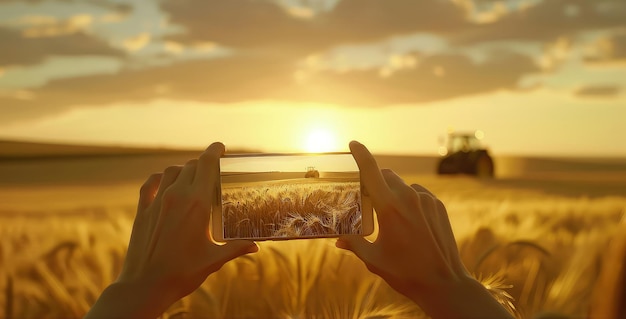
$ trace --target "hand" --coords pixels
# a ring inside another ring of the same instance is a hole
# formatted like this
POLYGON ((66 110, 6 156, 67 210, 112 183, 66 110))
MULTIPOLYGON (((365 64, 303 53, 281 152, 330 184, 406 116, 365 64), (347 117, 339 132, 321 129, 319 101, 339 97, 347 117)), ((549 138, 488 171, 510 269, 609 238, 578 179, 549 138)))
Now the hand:
POLYGON ((103 294, 91 311, 89 315, 105 317, 157 317, 174 302, 192 292, 202 284, 208 275, 218 270, 228 261, 245 254, 258 251, 258 247, 251 241, 231 241, 221 246, 211 241, 208 231, 210 211, 216 195, 216 188, 219 176, 218 162, 225 149, 221 143, 213 143, 198 159, 187 162, 183 167, 177 166, 168 167, 163 173, 151 175, 141 188, 137 214, 134 223, 128 250, 122 271, 118 279, 110 288, 113 292, 103 294))
POLYGON ((431 317, 451 318, 462 317, 490 318, 491 317, 510 318, 509 314, 494 300, 484 288, 469 275, 460 259, 454 236, 443 203, 424 187, 416 184, 409 186, 391 170, 379 170, 376 162, 365 146, 357 142, 351 142, 350 147, 353 155, 361 171, 361 179, 371 198, 377 214, 379 229, 377 239, 371 243, 361 236, 343 236, 337 241, 336 246, 353 252, 363 261, 370 271, 380 276, 393 288, 416 302, 431 317))

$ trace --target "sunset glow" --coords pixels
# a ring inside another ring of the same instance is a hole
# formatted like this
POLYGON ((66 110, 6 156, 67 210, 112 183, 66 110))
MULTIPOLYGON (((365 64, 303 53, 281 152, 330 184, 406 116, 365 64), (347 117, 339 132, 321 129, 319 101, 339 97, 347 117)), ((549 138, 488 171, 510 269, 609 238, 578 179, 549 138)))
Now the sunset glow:
POLYGON ((244 1, 231 7, 221 0, 204 0, 114 3, 108 0, 77 5, 74 1, 11 1, 0 1, 0 42, 12 50, 0 52, 0 138, 70 143, 190 147, 202 147, 214 140, 224 141, 229 148, 274 152, 346 150, 348 140, 357 139, 376 151, 400 154, 438 154, 437 138, 449 127, 484 132, 484 142, 497 153, 549 156, 626 156, 626 149, 616 147, 616 137, 625 135, 626 101, 626 3, 622 0, 585 1, 547 0, 493 2, 473 0, 367 1, 344 0, 286 1, 244 1))
POLYGON ((325 129, 315 129, 309 133, 305 145, 305 149, 307 152, 314 153, 336 151, 337 149, 337 145, 336 138, 333 133, 329 130, 325 129))

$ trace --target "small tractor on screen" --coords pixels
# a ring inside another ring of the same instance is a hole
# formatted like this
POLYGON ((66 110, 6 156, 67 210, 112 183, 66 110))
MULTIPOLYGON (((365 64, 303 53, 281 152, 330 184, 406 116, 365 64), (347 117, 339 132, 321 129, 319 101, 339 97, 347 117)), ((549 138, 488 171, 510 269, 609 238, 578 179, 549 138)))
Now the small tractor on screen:
POLYGON ((438 163, 437 173, 441 175, 448 174, 464 174, 473 175, 482 178, 492 178, 494 175, 494 162, 487 149, 481 145, 480 140, 485 134, 481 131, 477 131, 473 133, 449 133, 447 141, 447 146, 442 146, 439 153, 443 156, 438 163))
POLYGON ((305 178, 319 178, 319 171, 314 168, 316 167, 311 166, 306 168, 305 178))

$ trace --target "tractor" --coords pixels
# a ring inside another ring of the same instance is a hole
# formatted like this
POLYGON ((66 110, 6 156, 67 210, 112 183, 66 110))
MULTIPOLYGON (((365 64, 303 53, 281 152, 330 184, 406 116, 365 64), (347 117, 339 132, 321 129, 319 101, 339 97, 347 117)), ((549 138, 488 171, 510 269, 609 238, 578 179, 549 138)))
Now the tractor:
POLYGON ((319 171, 315 169, 316 168, 311 166, 306 168, 305 178, 319 178, 319 171))
POLYGON ((450 133, 448 136, 448 147, 440 147, 440 154, 443 156, 438 163, 437 173, 441 175, 448 174, 464 174, 473 175, 482 178, 492 178, 494 175, 494 162, 487 149, 481 146, 480 140, 483 135, 482 131, 478 131, 474 133, 450 133))

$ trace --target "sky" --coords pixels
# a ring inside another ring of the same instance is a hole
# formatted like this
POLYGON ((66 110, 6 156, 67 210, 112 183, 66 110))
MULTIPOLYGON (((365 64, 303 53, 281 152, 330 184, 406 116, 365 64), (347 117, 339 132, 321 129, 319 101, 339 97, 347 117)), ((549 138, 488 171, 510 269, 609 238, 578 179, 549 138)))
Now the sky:
POLYGON ((395 154, 435 154, 449 131, 484 131, 483 143, 496 155, 626 157, 626 65, 626 0, 149 0, 127 1, 101 0, 0 0, 0 138, 74 143, 189 148, 202 147, 219 140, 229 148, 274 152, 305 151, 346 151, 349 140, 357 139, 375 152, 395 154))

